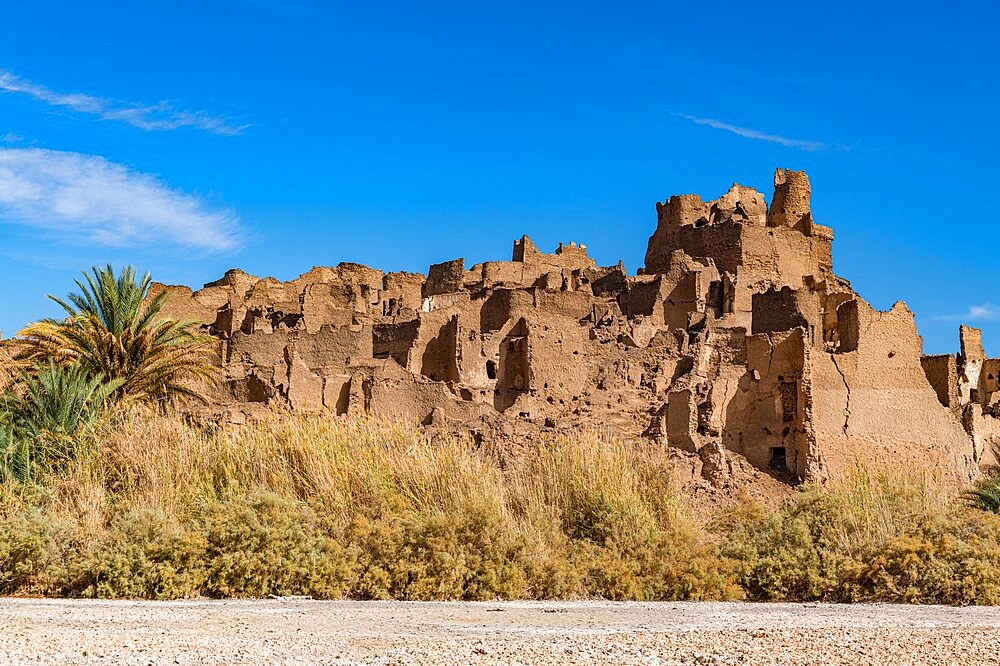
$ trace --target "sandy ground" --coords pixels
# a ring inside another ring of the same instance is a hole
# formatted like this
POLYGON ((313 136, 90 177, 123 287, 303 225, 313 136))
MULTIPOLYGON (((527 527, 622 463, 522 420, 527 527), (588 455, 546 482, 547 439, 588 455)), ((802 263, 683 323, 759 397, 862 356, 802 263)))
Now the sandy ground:
POLYGON ((155 602, 130 602, 0 599, 0 663, 53 663, 200 664, 204 663, 369 664, 783 664, 959 664, 1000 663, 1000 608, 956 608, 929 606, 707 603, 609 603, 605 602, 481 603, 324 602, 301 600, 155 602))

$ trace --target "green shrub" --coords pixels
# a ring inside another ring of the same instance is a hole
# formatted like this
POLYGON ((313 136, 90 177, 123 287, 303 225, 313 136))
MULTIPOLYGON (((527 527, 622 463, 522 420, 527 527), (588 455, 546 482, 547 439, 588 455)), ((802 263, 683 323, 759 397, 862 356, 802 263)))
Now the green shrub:
POLYGON ((864 560, 855 560, 845 573, 840 596, 843 600, 873 600, 904 603, 967 604, 1000 604, 1000 518, 957 508, 953 513, 925 519, 912 533, 897 536, 864 560))
POLYGON ((740 585, 749 599, 775 601, 820 599, 826 597, 835 583, 835 574, 831 573, 824 556, 833 553, 824 553, 814 534, 818 505, 792 506, 779 511, 770 511, 760 505, 751 503, 736 509, 717 524, 716 529, 727 536, 720 550, 722 556, 739 563, 740 585))
POLYGON ((741 564, 740 585, 752 600, 822 600, 834 602, 878 601, 883 602, 964 604, 1000 604, 1000 516, 971 511, 920 483, 865 477, 862 473, 831 489, 806 489, 775 511, 751 503, 726 514, 713 528, 725 537, 719 552, 741 564))
POLYGON ((4 514, 0 519, 0 594, 60 595, 64 593, 63 582, 66 576, 66 567, 73 554, 74 525, 69 521, 56 519, 43 509, 36 507, 11 510, 4 506, 4 514))
POLYGON ((195 524, 204 532, 206 570, 203 592, 212 597, 253 597, 303 595, 326 597, 342 596, 345 573, 338 567, 340 547, 320 529, 320 524, 314 512, 302 503, 266 492, 259 492, 246 497, 236 496, 220 504, 202 507, 195 524))
POLYGON ((171 599, 198 596, 206 576, 205 563, 207 543, 203 535, 186 529, 174 519, 154 510, 140 509, 127 512, 114 520, 101 538, 81 552, 68 567, 62 592, 74 596, 113 598, 171 599))
POLYGON ((1000 513, 1000 475, 994 474, 979 480, 968 490, 963 494, 963 498, 969 506, 984 511, 995 513, 1000 513))
POLYGON ((525 585, 522 563, 523 546, 518 539, 509 534, 508 526, 501 524, 492 511, 473 508, 459 515, 449 515, 439 512, 423 515, 417 514, 373 521, 359 516, 348 528, 345 537, 356 553, 356 576, 349 591, 350 596, 366 599, 432 600, 439 599, 485 600, 496 598, 518 598, 524 596, 525 585))

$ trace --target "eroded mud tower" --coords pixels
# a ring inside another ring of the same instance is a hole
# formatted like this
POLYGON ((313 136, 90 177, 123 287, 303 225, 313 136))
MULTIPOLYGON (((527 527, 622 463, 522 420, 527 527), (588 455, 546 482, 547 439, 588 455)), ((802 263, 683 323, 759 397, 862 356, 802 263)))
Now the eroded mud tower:
POLYGON ((229 419, 244 420, 265 404, 279 402, 301 409, 394 416, 487 439, 525 440, 540 429, 596 427, 672 447, 700 460, 699 472, 707 478, 724 477, 732 454, 795 481, 821 481, 845 474, 856 465, 918 466, 964 482, 974 477, 1000 433, 993 400, 1000 385, 1000 359, 986 359, 975 329, 963 329, 961 355, 924 357, 911 311, 901 301, 886 312, 876 311, 832 271, 832 229, 813 222, 807 174, 778 169, 770 209, 761 193, 738 184, 713 202, 694 195, 673 196, 657 206, 658 220, 638 275, 627 275, 622 265, 598 267, 581 244, 560 245, 552 255, 541 252, 526 235, 514 243, 512 260, 480 263, 466 270, 463 258, 431 266, 427 274, 389 273, 355 264, 313 269, 291 282, 256 278, 236 269, 198 291, 156 284, 153 292, 172 291, 167 315, 196 319, 219 340, 224 379, 217 400, 229 419))

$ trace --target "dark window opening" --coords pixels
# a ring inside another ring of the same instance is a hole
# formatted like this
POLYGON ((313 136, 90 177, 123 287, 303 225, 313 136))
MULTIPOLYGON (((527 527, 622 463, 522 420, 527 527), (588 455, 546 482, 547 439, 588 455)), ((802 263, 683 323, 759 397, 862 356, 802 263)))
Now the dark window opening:
POLYGON ((971 389, 970 392, 970 401, 973 402, 978 402, 979 398, 978 393, 978 389, 971 389))
POLYGON ((786 447, 771 447, 771 458, 768 467, 771 469, 787 469, 786 460, 786 447))
POLYGON ((492 360, 488 360, 486 364, 486 372, 489 379, 494 380, 497 378, 497 372, 496 363, 492 360))

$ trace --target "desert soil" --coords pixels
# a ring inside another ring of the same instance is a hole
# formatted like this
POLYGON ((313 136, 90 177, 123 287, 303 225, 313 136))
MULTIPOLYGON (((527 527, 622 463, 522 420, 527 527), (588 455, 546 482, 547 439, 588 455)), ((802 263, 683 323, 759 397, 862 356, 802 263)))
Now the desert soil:
POLYGON ((144 602, 0 599, 0 663, 57 663, 194 664, 211 663, 364 664, 760 664, 965 664, 1000 663, 1000 609, 927 606, 709 603, 509 602, 465 603, 330 602, 301 600, 144 602))

